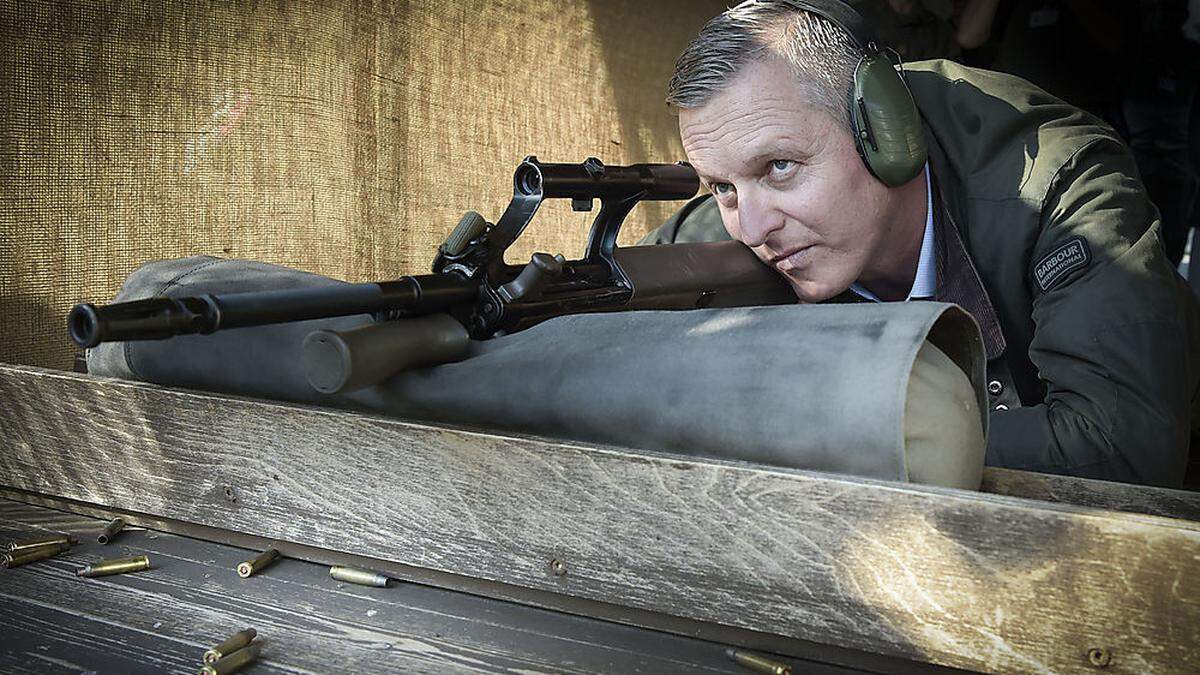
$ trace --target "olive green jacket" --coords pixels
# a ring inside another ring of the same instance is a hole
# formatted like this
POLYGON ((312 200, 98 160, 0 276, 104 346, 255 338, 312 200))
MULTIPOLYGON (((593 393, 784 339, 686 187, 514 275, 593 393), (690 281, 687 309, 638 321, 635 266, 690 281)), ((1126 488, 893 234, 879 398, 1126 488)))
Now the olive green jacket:
MULTIPOLYGON (((939 260, 938 300, 958 301, 980 321, 988 348, 989 391, 993 408, 987 456, 988 465, 1169 486, 1181 484, 1187 461, 1190 410, 1200 378, 1200 315, 1195 296, 1167 260, 1158 236, 1160 216, 1144 190, 1129 151, 1108 126, 1017 78, 936 60, 905 64, 908 83, 923 115, 935 188, 935 227, 946 264, 939 260)), ((702 196, 642 241, 656 243, 727 239, 713 200, 702 196)))

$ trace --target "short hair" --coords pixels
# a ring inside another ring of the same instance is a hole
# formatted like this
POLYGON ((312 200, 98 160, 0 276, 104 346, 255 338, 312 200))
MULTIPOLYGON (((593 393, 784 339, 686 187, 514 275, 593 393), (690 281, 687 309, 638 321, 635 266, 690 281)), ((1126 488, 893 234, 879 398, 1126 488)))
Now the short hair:
POLYGON ((845 30, 825 17, 800 8, 788 0, 752 0, 731 8, 709 21, 679 56, 667 92, 667 103, 674 109, 700 108, 722 90, 748 64, 773 56, 781 57, 790 66, 801 92, 816 105, 824 109, 850 132, 849 103, 854 71, 861 57, 861 52, 854 40, 845 30))

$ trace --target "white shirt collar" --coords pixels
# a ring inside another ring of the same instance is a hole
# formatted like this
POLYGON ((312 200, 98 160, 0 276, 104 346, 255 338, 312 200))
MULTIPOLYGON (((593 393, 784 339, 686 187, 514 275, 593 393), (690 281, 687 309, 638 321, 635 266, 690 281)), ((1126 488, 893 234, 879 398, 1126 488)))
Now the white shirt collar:
MULTIPOLYGON (((911 300, 915 298, 931 298, 936 294, 935 236, 932 207, 932 194, 928 161, 924 169, 924 173, 927 191, 927 214, 921 249, 914 281, 905 301, 911 300)), ((879 297, 856 282, 849 288, 859 295, 871 301, 880 302, 879 297)))

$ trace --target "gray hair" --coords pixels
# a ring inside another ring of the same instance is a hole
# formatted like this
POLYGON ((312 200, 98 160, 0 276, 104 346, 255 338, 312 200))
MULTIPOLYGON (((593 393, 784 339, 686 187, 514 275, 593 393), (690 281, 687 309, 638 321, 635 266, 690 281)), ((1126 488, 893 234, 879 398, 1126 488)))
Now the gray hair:
POLYGON ((804 96, 850 130, 848 104, 854 71, 862 54, 852 38, 836 24, 821 16, 799 8, 787 0, 751 0, 729 9, 708 22, 678 58, 667 92, 667 104, 676 109, 700 108, 724 88, 745 65, 773 56, 781 57, 788 63, 804 96))

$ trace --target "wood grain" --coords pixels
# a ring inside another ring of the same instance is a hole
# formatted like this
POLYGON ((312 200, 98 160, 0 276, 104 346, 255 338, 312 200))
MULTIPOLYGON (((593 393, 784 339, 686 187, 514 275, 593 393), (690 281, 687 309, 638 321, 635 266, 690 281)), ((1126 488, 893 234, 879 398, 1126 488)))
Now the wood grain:
POLYGON ((991 493, 1109 510, 1139 513, 1200 522, 1200 492, 1134 485, 1073 477, 989 467, 984 472, 982 491, 991 493))
MULTIPOLYGON (((212 644, 246 626, 255 626, 267 647, 255 672, 349 672, 378 673, 502 671, 573 673, 604 672, 689 673, 739 673, 739 669, 724 656, 725 645, 649 631, 413 584, 396 584, 387 589, 362 588, 330 580, 325 566, 287 559, 248 580, 239 579, 231 569, 250 554, 238 548, 145 530, 126 531, 107 548, 93 541, 103 521, 0 500, 0 543, 13 536, 50 531, 80 535, 81 544, 55 560, 0 572, 0 672, 11 672, 31 663, 41 671, 69 665, 70 672, 195 672, 200 653, 212 644), (103 555, 148 555, 156 566, 150 572, 93 580, 76 578, 72 570, 103 555)), ((851 671, 807 663, 804 671, 829 675, 851 671)))
MULTIPOLYGON (((6 588, 0 591, 0 671, 10 675, 105 672, 127 675, 152 675, 167 673, 194 675, 199 669, 197 654, 203 651, 195 645, 156 634, 144 634, 115 623, 87 619, 65 607, 48 604, 36 598, 15 594, 6 588)), ((262 673, 296 673, 264 661, 246 675, 262 673)), ((94 602, 95 598, 85 595, 81 601, 94 602)), ((118 595, 117 600, 126 603, 131 599, 118 595)), ((117 605, 128 610, 128 604, 117 605)))
POLYGON ((332 565, 342 565, 378 571, 396 580, 402 580, 425 587, 458 591, 457 595, 483 597, 508 603, 553 611, 560 618, 581 617, 645 630, 663 640, 672 635, 685 636, 725 647, 735 647, 756 652, 780 654, 783 659, 804 666, 802 671, 822 675, 829 673, 890 672, 937 675, 960 670, 771 634, 700 621, 583 598, 469 577, 373 558, 155 516, 1 487, 0 496, 24 506, 49 509, 59 516, 41 516, 45 518, 68 519, 81 515, 92 521, 105 523, 120 515, 130 526, 182 535, 185 539, 225 544, 248 551, 276 548, 288 559, 317 563, 325 569, 332 565))
POLYGON ((1107 648, 1114 656, 1106 672, 1185 672, 1200 669, 1200 527, 1185 521, 979 494, 443 428, 333 411, 174 390, 20 367, 0 367, 1 482, 11 487, 376 557, 428 568, 915 660, 991 672, 1089 672, 1088 649, 1107 648), (552 573, 553 560, 561 561, 564 575, 552 573))

